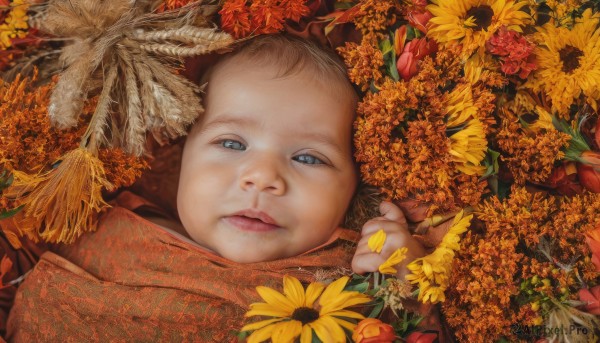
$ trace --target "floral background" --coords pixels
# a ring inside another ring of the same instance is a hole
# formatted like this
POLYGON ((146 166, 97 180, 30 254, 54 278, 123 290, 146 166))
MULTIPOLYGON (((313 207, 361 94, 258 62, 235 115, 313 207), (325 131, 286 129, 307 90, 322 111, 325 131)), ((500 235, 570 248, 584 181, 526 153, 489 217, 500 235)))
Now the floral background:
MULTIPOLYGON (((370 294, 386 308, 399 309, 383 322, 359 324, 352 339, 363 342, 403 339, 413 342, 429 342, 435 339, 466 342, 545 341, 591 342, 599 339, 600 287, 600 2, 577 0, 458 0, 454 1, 426 0, 228 0, 199 2, 213 12, 201 14, 235 39, 284 31, 313 39, 336 50, 348 67, 348 74, 361 96, 355 128, 356 157, 364 183, 376 187, 386 199, 426 209, 424 218, 414 234, 420 236, 452 217, 455 222, 425 257, 410 264, 411 275, 399 284, 390 277, 376 290, 359 288, 366 280, 355 277, 346 288, 370 294), (412 297, 440 308, 441 334, 419 332, 399 300, 412 297)), ((54 160, 76 147, 103 96, 91 92, 68 130, 53 128, 47 115, 52 90, 64 75, 57 61, 67 41, 58 29, 51 34, 40 29, 46 1, 0 0, 0 89, 0 187, 7 189, 0 201, 3 231, 17 247, 21 236, 38 239, 34 232, 24 231, 14 224, 15 216, 26 214, 27 202, 7 195, 19 171, 32 174, 53 169, 54 160)), ((117 144, 99 144, 96 155, 105 166, 106 178, 115 188, 131 185, 148 165, 140 147, 123 149, 117 144)), ((147 1, 140 13, 173 13, 195 2, 189 0, 147 1)), ((173 55, 183 63, 188 56, 219 50, 232 42, 213 38, 202 49, 179 51, 173 55)), ((146 50, 167 55, 167 49, 154 46, 146 50)), ((202 20, 196 20, 199 27, 211 27, 202 20)), ((383 318, 377 310, 371 316, 383 318)))

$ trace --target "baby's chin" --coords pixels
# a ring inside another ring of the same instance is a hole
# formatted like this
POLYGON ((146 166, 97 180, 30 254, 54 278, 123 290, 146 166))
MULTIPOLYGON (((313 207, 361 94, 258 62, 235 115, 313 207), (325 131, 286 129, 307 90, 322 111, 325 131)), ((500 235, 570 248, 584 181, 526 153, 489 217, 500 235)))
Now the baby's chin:
POLYGON ((273 253, 269 253, 265 251, 259 246, 255 246, 242 249, 245 251, 225 251, 221 252, 217 251, 219 255, 227 259, 237 263, 244 264, 256 263, 273 261, 287 257, 281 254, 273 253))

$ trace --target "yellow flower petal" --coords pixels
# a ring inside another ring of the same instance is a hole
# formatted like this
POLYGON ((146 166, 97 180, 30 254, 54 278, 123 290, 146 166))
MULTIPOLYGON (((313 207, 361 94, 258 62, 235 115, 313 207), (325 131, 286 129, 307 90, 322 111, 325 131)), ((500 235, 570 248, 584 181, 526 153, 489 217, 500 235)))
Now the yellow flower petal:
POLYGON ((306 290, 306 296, 305 294, 306 300, 305 299, 306 304, 306 307, 313 307, 313 304, 322 293, 326 286, 321 283, 317 282, 309 284, 309 285, 306 290))
POLYGON ((250 305, 250 310, 246 313, 246 317, 257 316, 283 317, 286 317, 292 314, 288 311, 280 309, 275 306, 265 303, 254 303, 250 305))
POLYGON ((386 240, 386 235, 385 230, 381 229, 369 237, 368 241, 368 245, 369 249, 373 252, 380 253, 386 240))
POLYGON ((283 322, 274 330, 272 337, 272 342, 277 343, 293 343, 296 337, 300 335, 302 331, 302 323, 298 321, 294 320, 283 322))
POLYGON ((291 276, 285 275, 283 279, 283 291, 287 299, 292 303, 294 308, 306 306, 305 303, 305 295, 304 288, 298 279, 291 276))
POLYGON ((398 271, 393 267, 401 262, 406 258, 406 254, 408 249, 405 246, 396 250, 385 262, 380 265, 378 269, 380 273, 385 274, 394 274, 398 271))
POLYGON ((265 301, 265 302, 282 310, 290 314, 292 313, 295 307, 293 302, 285 296, 279 292, 273 289, 266 287, 261 286, 257 286, 256 289, 259 294, 265 301))
POLYGON ((302 330, 300 340, 301 343, 312 343, 312 328, 308 325, 304 325, 302 328, 302 330))
POLYGON ((273 318, 275 319, 270 319, 257 322, 248 324, 244 326, 239 330, 241 331, 252 331, 260 329, 268 325, 284 320, 284 318, 273 318))

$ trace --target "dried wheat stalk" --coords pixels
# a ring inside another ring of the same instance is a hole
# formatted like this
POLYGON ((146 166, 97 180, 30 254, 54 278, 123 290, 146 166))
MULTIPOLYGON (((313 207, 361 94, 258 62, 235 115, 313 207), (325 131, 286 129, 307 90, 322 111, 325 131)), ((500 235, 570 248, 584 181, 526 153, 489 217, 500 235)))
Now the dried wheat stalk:
POLYGON ((157 1, 87 0, 51 0, 45 9, 42 30, 73 42, 62 50, 61 61, 66 65, 51 96, 49 114, 53 124, 64 129, 76 125, 82 107, 89 94, 97 94, 100 90, 100 98, 84 140, 101 144, 121 144, 127 152, 137 155, 144 154, 146 132, 171 138, 185 134, 187 128, 203 110, 199 97, 199 88, 184 78, 174 73, 172 69, 181 58, 216 51, 225 51, 234 41, 232 37, 211 27, 206 17, 214 12, 216 0, 202 0, 191 4, 180 10, 161 13, 152 13, 157 1))

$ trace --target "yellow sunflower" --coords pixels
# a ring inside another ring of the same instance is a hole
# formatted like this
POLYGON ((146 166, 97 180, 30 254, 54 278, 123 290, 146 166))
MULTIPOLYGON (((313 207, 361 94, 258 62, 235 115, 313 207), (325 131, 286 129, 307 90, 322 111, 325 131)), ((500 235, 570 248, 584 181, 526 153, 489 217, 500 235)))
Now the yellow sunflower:
POLYGON ((511 30, 522 32, 521 26, 527 24, 532 17, 520 9, 527 5, 527 1, 497 0, 457 0, 453 1, 441 0, 432 0, 433 4, 426 7, 433 15, 429 22, 429 28, 427 35, 441 44, 450 45, 459 44, 463 46, 462 58, 466 58, 480 48, 484 48, 486 42, 500 27, 505 26, 511 30))
POLYGON ((244 326, 240 331, 254 331, 248 338, 248 343, 256 343, 265 341, 270 339, 273 343, 292 342, 300 335, 300 343, 313 342, 313 334, 322 342, 346 342, 346 336, 345 329, 351 333, 357 324, 347 319, 364 319, 363 315, 345 308, 369 302, 370 298, 362 293, 343 290, 349 278, 343 277, 333 282, 326 287, 320 283, 311 283, 305 291, 302 285, 296 278, 285 275, 283 281, 283 294, 270 288, 261 286, 256 287, 259 294, 265 302, 251 304, 246 316, 263 316, 272 318, 249 324, 244 326))
POLYGON ((595 108, 600 97, 600 31, 598 27, 600 15, 587 9, 577 21, 571 30, 565 27, 556 27, 549 23, 539 28, 536 37, 539 45, 535 52, 537 60, 539 66, 532 79, 526 86, 536 91, 540 91, 551 99, 553 112, 564 118, 568 118, 569 107, 583 94, 588 102, 595 108))

